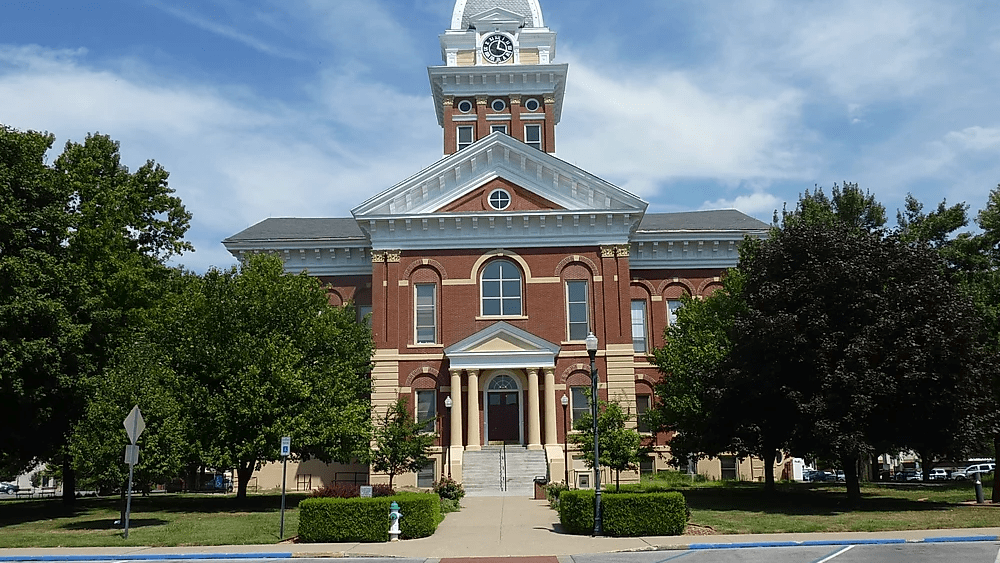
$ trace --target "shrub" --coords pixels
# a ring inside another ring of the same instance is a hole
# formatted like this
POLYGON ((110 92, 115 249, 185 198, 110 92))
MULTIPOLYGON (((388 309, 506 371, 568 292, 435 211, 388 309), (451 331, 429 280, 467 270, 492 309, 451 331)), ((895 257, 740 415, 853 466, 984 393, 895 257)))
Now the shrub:
POLYGON ((460 501, 456 500, 441 498, 440 502, 441 504, 441 511, 442 515, 454 512, 457 512, 461 510, 460 501))
MULTIPOLYGON (((688 510, 683 496, 677 492, 637 492, 624 490, 619 492, 610 491, 602 495, 602 520, 603 530, 606 535, 624 537, 650 535, 679 535, 683 533, 688 517, 688 510)), ((592 533, 594 525, 594 492, 590 489, 589 490, 563 491, 559 497, 559 512, 561 525, 568 533, 584 535, 592 533)))
POLYGON ((306 543, 369 542, 388 542, 389 516, 390 501, 387 497, 377 499, 324 497, 304 499, 299 505, 299 540, 306 543))
POLYGON ((299 541, 310 543, 321 542, 327 543, 348 542, 383 542, 389 539, 389 513, 391 502, 396 501, 404 518, 400 520, 401 538, 408 539, 426 537, 433 534, 442 519, 440 497, 434 494, 420 493, 404 493, 389 497, 371 498, 341 498, 329 497, 304 499, 300 504, 299 527, 299 541))
POLYGON ((360 496, 360 485, 352 483, 336 482, 313 491, 311 497, 328 498, 354 498, 360 496))
POLYGON ((465 494, 463 486, 449 477, 442 477, 440 481, 434 482, 433 491, 439 495, 443 499, 445 499, 457 501, 464 497, 465 494))
POLYGON ((557 510, 560 494, 565 491, 570 490, 567 484, 559 482, 553 482, 545 486, 546 497, 551 507, 557 510))
POLYGON ((396 494, 393 487, 388 484, 376 484, 372 486, 372 494, 373 498, 376 498, 392 496, 396 494))
POLYGON ((608 495, 602 501, 603 528, 606 535, 621 537, 672 535, 682 535, 685 529, 688 515, 685 499, 678 491, 664 493, 628 493, 608 495))
POLYGON ((401 538, 408 539, 427 537, 434 534, 438 525, 443 519, 440 498, 436 494, 424 493, 403 493, 387 498, 391 501, 395 501, 399 505, 402 516, 400 523, 401 538))

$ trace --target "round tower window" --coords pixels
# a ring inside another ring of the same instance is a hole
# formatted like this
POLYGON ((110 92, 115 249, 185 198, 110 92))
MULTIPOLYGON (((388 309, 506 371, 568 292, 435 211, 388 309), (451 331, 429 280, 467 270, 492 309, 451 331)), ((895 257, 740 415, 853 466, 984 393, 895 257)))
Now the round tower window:
POLYGON ((458 108, 460 112, 464 113, 468 113, 472 111, 473 105, 471 101, 467 100, 463 100, 458 103, 458 108))
POLYGON ((506 108, 506 104, 504 100, 500 99, 494 99, 491 105, 493 111, 498 112, 503 112, 506 108))
POLYGON ((529 98, 531 99, 526 100, 524 104, 525 109, 531 112, 537 112, 541 106, 538 100, 533 98, 529 98))
POLYGON ((511 200, 509 193, 503 189, 496 189, 491 192, 488 198, 489 203, 492 208, 496 210, 504 210, 509 207, 511 200))

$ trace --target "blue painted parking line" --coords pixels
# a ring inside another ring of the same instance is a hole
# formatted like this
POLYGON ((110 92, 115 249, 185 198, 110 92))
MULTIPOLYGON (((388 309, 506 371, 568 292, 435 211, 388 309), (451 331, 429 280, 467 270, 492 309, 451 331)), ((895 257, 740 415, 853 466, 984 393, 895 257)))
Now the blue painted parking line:
POLYGON ((981 542, 1000 541, 1000 536, 944 536, 940 537, 935 537, 925 538, 921 541, 925 543, 935 543, 958 542, 981 542))

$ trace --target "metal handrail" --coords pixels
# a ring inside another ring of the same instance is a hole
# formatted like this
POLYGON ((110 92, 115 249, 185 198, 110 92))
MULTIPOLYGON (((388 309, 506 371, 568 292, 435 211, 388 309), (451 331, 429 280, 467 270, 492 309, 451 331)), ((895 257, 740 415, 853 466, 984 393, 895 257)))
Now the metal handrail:
POLYGON ((506 463, 506 444, 502 444, 500 451, 500 492, 506 492, 507 488, 506 463))

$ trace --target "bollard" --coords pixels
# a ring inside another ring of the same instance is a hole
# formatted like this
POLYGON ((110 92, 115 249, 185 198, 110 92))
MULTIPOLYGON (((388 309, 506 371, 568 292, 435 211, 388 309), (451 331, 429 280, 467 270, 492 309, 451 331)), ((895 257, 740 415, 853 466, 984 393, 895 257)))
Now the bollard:
POLYGON ((399 505, 394 500, 390 506, 390 513, 389 515, 391 523, 389 532, 390 536, 390 541, 398 541, 400 533, 400 519, 403 517, 399 510, 399 505))
POLYGON ((983 488, 979 471, 976 474, 975 486, 976 496, 976 502, 979 504, 983 504, 985 501, 983 488))

